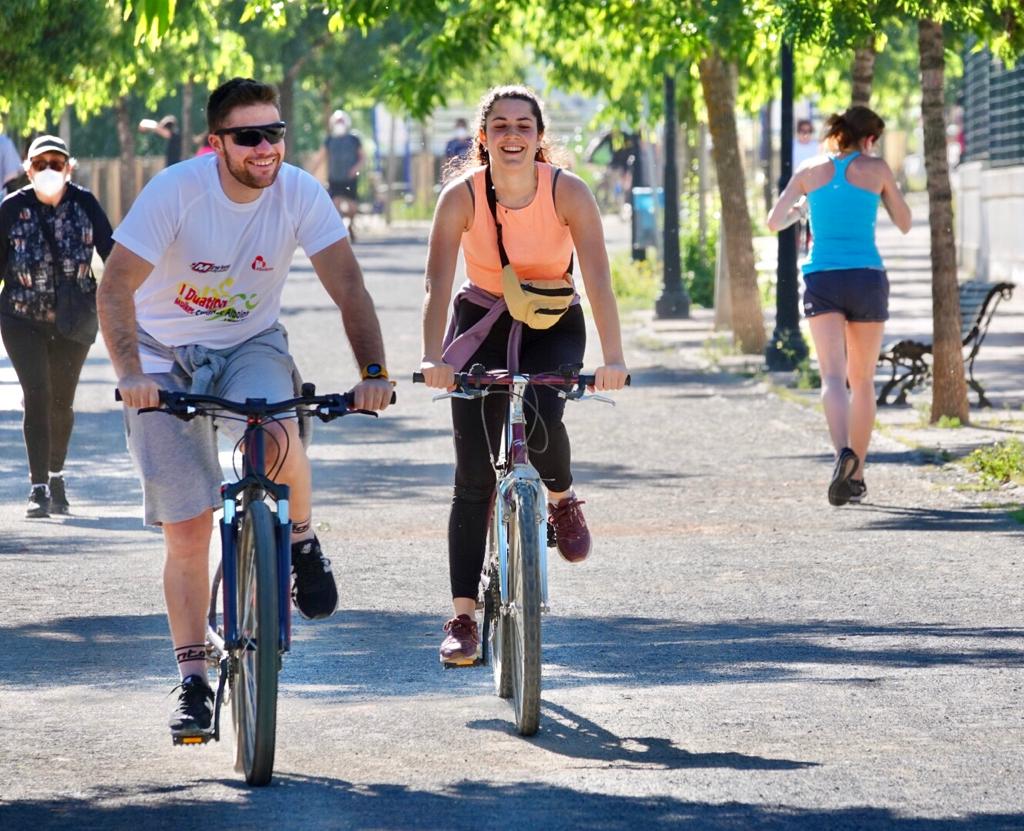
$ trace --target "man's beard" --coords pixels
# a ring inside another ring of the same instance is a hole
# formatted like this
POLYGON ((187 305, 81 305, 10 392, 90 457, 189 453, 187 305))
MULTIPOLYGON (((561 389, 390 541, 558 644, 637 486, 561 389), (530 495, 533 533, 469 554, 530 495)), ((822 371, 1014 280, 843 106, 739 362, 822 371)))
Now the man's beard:
POLYGON ((256 189, 260 189, 268 187, 273 184, 280 170, 281 162, 280 158, 277 159, 273 174, 268 180, 256 179, 247 169, 244 163, 236 167, 229 157, 225 155, 225 161, 227 169, 232 176, 240 183, 245 186, 256 189))

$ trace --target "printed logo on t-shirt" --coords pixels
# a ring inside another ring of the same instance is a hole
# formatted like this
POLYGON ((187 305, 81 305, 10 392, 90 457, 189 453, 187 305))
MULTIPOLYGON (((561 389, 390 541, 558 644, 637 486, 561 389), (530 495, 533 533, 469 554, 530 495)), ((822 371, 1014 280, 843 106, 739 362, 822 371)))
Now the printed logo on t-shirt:
POLYGON ((218 265, 208 262, 202 261, 192 262, 190 267, 192 271, 199 273, 219 273, 227 271, 230 267, 230 264, 218 265))
POLYGON ((233 323, 246 319, 259 303, 257 293, 231 292, 235 280, 229 277, 216 286, 209 285, 200 287, 184 281, 179 284, 178 294, 174 301, 175 305, 190 316, 233 323))
POLYGON ((268 266, 262 255, 259 255, 252 261, 251 268, 256 271, 272 271, 274 267, 268 266))

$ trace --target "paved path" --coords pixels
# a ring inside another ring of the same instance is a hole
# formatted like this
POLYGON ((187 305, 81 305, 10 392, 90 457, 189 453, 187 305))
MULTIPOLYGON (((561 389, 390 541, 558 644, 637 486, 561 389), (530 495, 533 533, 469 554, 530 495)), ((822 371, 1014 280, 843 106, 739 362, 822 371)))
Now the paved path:
MULTIPOLYGON (((402 383, 399 405, 378 421, 347 419, 318 431, 315 448, 319 532, 336 565, 343 596, 340 614, 317 625, 297 620, 295 649, 284 665, 276 781, 270 789, 248 790, 232 770, 230 745, 172 749, 164 726, 173 674, 159 589, 161 538, 140 526, 139 490, 123 447, 119 414, 111 401, 112 371, 101 347, 95 347, 83 378, 69 470, 73 516, 27 522, 19 412, 0 410, 0 654, 0 827, 98 829, 220 827, 313 829, 502 827, 623 829, 1024 828, 1021 690, 1024 683, 1024 605, 1020 592, 1022 527, 978 497, 952 488, 958 475, 927 463, 918 452, 883 435, 871 469, 871 504, 837 511, 824 502, 830 458, 819 413, 773 394, 765 381, 706 370, 706 315, 677 329, 686 348, 671 350, 642 318, 629 326, 635 387, 618 395, 618 408, 580 404, 569 412, 578 481, 598 543, 591 561, 580 567, 551 563, 553 610, 544 625, 543 730, 530 741, 513 735, 508 705, 492 696, 487 671, 441 672, 435 654, 446 609, 445 521, 450 492, 451 451, 447 412, 421 388, 402 383)), ((386 330, 391 369, 405 378, 418 361, 424 235, 411 232, 357 245, 386 330)), ((350 385, 354 371, 332 311, 307 264, 299 261, 287 291, 285 321, 304 372, 324 390, 350 385)))

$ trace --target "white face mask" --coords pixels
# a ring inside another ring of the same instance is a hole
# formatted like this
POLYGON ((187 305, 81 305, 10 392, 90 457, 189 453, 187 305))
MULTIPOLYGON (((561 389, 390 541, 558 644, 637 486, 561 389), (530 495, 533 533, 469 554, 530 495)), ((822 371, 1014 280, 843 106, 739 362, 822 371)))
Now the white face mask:
POLYGON ((459 140, 463 140, 467 138, 469 134, 467 128, 459 127, 454 130, 454 134, 455 138, 459 140))
POLYGON ((61 192, 66 182, 66 174, 48 168, 42 171, 35 172, 32 179, 32 185, 36 192, 41 196, 47 198, 52 197, 61 192))
POLYGON ((348 126, 343 122, 338 122, 333 125, 332 130, 332 135, 337 136, 342 136, 348 133, 348 126))

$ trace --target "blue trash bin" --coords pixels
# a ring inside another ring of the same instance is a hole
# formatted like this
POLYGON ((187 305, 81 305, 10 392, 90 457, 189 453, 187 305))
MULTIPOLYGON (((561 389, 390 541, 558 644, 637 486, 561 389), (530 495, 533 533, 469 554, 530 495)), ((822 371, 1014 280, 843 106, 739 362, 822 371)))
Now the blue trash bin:
MULTIPOLYGON (((634 187, 632 190, 633 220, 635 224, 634 247, 642 247, 653 246, 657 244, 657 233, 654 196, 654 189, 647 187, 634 187)), ((664 193, 662 188, 657 189, 658 206, 663 210, 664 206, 664 193)))

